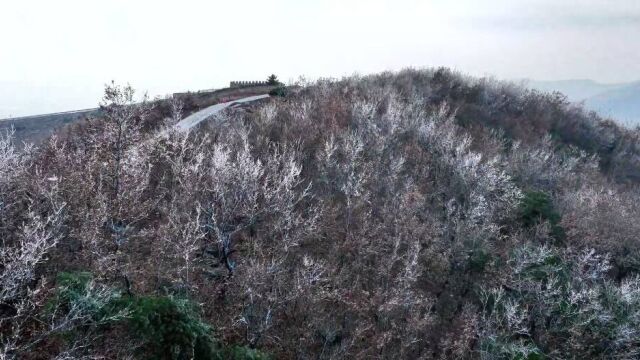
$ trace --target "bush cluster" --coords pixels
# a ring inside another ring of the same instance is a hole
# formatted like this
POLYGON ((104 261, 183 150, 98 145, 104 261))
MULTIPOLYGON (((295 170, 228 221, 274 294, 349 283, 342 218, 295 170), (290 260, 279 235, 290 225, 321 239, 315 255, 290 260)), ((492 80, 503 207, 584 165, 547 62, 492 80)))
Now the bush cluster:
POLYGON ((213 328, 202 320, 199 307, 186 298, 171 295, 159 296, 133 296, 119 293, 117 289, 109 289, 97 290, 93 275, 88 272, 58 273, 56 284, 55 295, 47 305, 47 312, 63 310, 68 313, 80 308, 87 318, 81 326, 72 328, 60 334, 64 340, 86 335, 88 331, 111 332, 137 347, 136 352, 140 358, 176 360, 188 359, 203 360, 229 359, 240 360, 252 360, 269 359, 266 355, 257 350, 239 346, 222 346, 213 338, 213 328), (113 329, 118 328, 119 332, 113 329))

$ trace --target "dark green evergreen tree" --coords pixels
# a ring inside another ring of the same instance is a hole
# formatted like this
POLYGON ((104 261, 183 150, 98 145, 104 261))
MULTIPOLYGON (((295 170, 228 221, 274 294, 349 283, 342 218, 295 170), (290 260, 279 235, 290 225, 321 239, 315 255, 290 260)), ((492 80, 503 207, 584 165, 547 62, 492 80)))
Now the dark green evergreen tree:
POLYGON ((281 84, 276 75, 275 74, 271 74, 267 79, 268 86, 269 85, 279 85, 281 84))

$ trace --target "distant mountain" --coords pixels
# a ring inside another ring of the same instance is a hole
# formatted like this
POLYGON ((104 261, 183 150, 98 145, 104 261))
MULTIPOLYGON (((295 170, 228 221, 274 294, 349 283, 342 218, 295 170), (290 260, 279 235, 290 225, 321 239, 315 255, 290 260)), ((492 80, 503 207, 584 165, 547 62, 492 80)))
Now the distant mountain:
POLYGON ((611 90, 605 92, 591 97, 585 100, 585 104, 588 108, 593 109, 605 116, 614 118, 626 123, 636 125, 640 125, 640 82, 636 82, 623 87, 611 90))
POLYGON ((102 95, 103 87, 99 86, 94 87, 78 86, 73 86, 64 83, 58 84, 36 84, 25 81, 5 81, 0 79, 0 119, 32 116, 38 114, 47 114, 63 112, 72 109, 84 109, 95 107, 102 95))
POLYGON ((583 102, 586 108, 597 112, 603 116, 608 117, 628 125, 640 125, 640 82, 623 83, 613 84, 604 84, 589 80, 538 81, 530 80, 525 80, 525 84, 529 87, 547 92, 558 91, 566 95, 570 101, 577 102, 583 102))
POLYGON ((21 142, 38 143, 45 139, 58 130, 69 124, 75 123, 98 113, 98 108, 90 109, 57 113, 40 115, 28 116, 0 120, 0 134, 4 134, 8 131, 14 131, 14 139, 18 145, 23 143, 21 142))

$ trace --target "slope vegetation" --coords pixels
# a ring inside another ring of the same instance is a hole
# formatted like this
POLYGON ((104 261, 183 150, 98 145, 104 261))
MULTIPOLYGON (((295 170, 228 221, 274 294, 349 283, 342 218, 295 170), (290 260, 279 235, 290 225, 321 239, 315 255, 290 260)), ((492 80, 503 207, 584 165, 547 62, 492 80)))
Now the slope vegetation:
POLYGON ((171 129, 180 118, 178 102, 167 105, 166 116, 144 104, 132 103, 132 89, 109 86, 102 117, 28 152, 17 153, 7 138, 0 142, 0 231, 3 241, 0 272, 0 353, 4 358, 83 357, 175 359, 449 359, 636 358, 640 350, 640 243, 640 210, 638 133, 605 121, 559 97, 485 79, 469 78, 446 69, 412 70, 304 84, 284 97, 274 97, 252 108, 228 109, 221 115, 229 120, 206 124, 188 133, 171 129))

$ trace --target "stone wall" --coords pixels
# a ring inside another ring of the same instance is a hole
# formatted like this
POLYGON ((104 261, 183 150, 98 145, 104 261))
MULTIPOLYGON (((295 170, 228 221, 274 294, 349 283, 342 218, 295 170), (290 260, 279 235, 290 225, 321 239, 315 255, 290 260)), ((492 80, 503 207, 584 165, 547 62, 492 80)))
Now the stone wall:
POLYGON ((262 86, 269 85, 267 81, 231 81, 230 83, 230 87, 232 88, 245 87, 258 86, 262 86))

